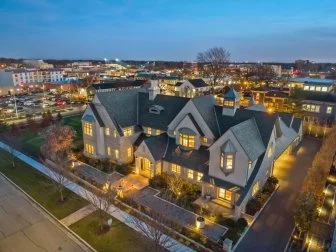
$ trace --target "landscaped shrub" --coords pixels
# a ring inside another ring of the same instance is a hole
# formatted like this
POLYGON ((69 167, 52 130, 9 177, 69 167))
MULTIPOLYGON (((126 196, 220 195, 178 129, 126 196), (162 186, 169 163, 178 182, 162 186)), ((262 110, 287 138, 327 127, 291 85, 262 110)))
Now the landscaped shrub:
POLYGON ((253 216, 256 212, 260 210, 270 196, 274 191, 278 182, 278 179, 274 177, 269 177, 264 186, 262 190, 258 192, 254 198, 250 199, 246 206, 246 210, 245 208, 246 213, 253 216))
POLYGON ((155 176, 154 177, 149 179, 149 185, 154 188, 160 190, 167 189, 168 185, 167 179, 167 175, 165 173, 161 173, 163 174, 155 176))
POLYGON ((236 223, 236 226, 239 231, 243 232, 247 226, 248 224, 247 220, 244 218, 239 218, 236 223))
POLYGON ((226 227, 231 228, 235 227, 236 223, 234 220, 235 219, 229 218, 228 218, 220 216, 217 222, 218 223, 221 225, 226 226, 226 227))
POLYGON ((128 175, 128 174, 132 173, 133 170, 131 166, 129 165, 116 165, 115 168, 116 171, 124 175, 128 175))

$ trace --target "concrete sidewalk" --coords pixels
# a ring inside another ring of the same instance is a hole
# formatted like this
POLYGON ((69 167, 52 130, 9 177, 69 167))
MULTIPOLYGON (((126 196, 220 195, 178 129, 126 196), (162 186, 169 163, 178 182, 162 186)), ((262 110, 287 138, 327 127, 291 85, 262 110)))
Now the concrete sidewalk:
MULTIPOLYGON (((49 168, 29 157, 18 151, 15 151, 14 154, 19 159, 33 167, 35 169, 54 180, 57 181, 57 176, 56 178, 55 172, 50 172, 49 168)), ((122 222, 136 231, 141 232, 135 224, 134 217, 127 213, 119 209, 112 205, 107 213, 122 222)), ((73 192, 90 202, 91 202, 94 197, 92 193, 79 185, 73 182, 66 179, 66 187, 73 192)), ((168 237, 169 242, 167 244, 167 248, 169 251, 184 252, 189 252, 194 250, 184 245, 172 238, 168 237)), ((5 144, 0 141, 0 148, 5 149, 3 150, 8 151, 11 149, 5 144)), ((145 223, 143 223, 143 226, 149 226, 145 223)))
POLYGON ((92 205, 90 204, 80 209, 66 217, 61 220, 61 222, 65 225, 69 227, 71 225, 82 219, 95 211, 97 209, 92 205))

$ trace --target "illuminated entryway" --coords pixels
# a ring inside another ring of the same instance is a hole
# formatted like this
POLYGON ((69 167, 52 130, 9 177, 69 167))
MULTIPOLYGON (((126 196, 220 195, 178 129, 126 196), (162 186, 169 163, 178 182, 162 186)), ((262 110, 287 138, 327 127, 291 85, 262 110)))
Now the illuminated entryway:
POLYGON ((219 188, 218 191, 218 197, 219 199, 227 201, 231 203, 233 195, 234 194, 230 191, 226 190, 222 188, 219 188))
POLYGON ((142 157, 140 158, 139 159, 139 174, 143 175, 144 176, 149 178, 153 177, 153 173, 150 160, 146 158, 142 157))

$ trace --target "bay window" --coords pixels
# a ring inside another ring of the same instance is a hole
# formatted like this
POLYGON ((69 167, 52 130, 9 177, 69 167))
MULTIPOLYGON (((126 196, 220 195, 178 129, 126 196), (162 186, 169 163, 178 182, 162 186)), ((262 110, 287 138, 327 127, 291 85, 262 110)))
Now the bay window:
POLYGON ((194 148, 195 146, 195 136, 191 135, 183 134, 185 133, 180 133, 179 136, 179 143, 183 146, 191 148, 194 148))

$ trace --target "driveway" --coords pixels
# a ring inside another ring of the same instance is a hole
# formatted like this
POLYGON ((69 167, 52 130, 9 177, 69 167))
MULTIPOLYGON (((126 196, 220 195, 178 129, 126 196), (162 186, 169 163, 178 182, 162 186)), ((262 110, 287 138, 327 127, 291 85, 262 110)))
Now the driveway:
POLYGON ((64 229, 59 225, 53 222, 39 209, 35 206, 25 197, 23 193, 14 188, 10 183, 0 176, 0 251, 11 251, 15 252, 24 251, 29 252, 34 251, 85 251, 76 242, 69 237, 64 229))
POLYGON ((235 251, 256 251, 261 252, 284 251, 289 238, 294 227, 293 210, 298 192, 299 192, 307 172, 310 167, 315 154, 318 150, 321 143, 319 139, 309 137, 305 137, 296 153, 292 156, 283 156, 276 162, 274 170, 274 176, 278 178, 280 187, 277 191, 249 230, 244 238, 240 243, 235 251))

